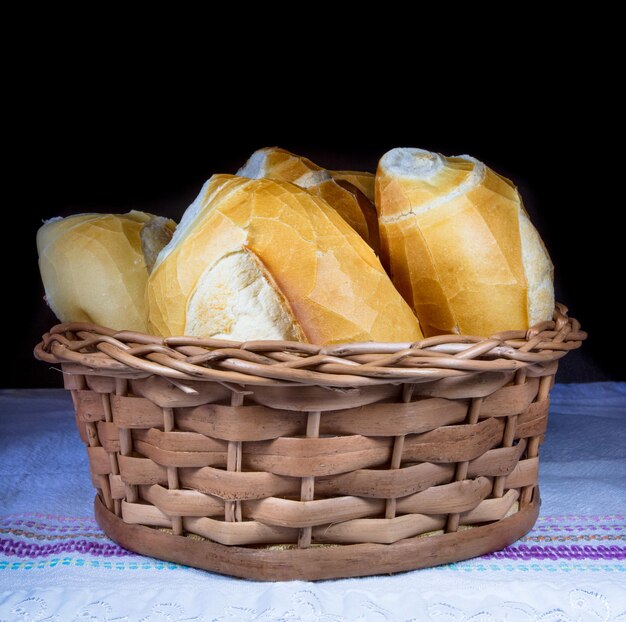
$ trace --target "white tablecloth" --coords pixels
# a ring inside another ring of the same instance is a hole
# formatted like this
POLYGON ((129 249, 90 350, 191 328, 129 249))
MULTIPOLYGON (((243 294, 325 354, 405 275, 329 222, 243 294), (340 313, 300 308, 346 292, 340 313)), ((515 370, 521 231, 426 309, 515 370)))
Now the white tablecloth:
POLYGON ((553 391, 549 429, 541 453, 540 485, 543 502, 540 517, 530 534, 504 551, 464 562, 390 576, 315 582, 264 583, 235 579, 127 553, 104 536, 92 517, 93 490, 89 478, 85 451, 75 428, 69 396, 61 390, 0 391, 0 621, 40 622, 89 621, 125 622, 274 621, 349 621, 430 620, 441 622, 560 621, 626 621, 626 384, 602 383, 582 385, 557 385, 553 391))

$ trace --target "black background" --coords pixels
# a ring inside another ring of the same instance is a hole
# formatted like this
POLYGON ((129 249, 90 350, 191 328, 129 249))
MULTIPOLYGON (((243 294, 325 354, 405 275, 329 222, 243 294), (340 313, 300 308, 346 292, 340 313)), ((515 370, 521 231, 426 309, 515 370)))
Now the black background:
POLYGON ((6 387, 61 386, 61 373, 32 358, 32 349, 39 337, 56 319, 45 306, 37 266, 35 234, 43 219, 80 212, 125 212, 134 208, 178 219, 212 172, 234 173, 255 149, 275 144, 304 155, 326 168, 374 171, 380 155, 393 146, 418 146, 450 155, 471 154, 518 184, 529 213, 543 237, 555 265, 557 299, 566 304, 591 336, 581 350, 566 356, 557 378, 564 383, 626 379, 626 371, 616 352, 620 310, 614 299, 623 286, 622 222, 623 202, 617 192, 621 182, 608 171, 609 154, 604 154, 598 141, 605 142, 609 129, 574 100, 565 115, 562 99, 553 103, 517 94, 514 109, 501 105, 502 91, 474 110, 429 100, 421 110, 412 98, 399 98, 397 107, 380 107, 375 94, 366 97, 357 89, 325 93, 304 111, 293 92, 273 91, 271 113, 254 106, 254 98, 268 98, 251 88, 246 100, 217 104, 211 91, 200 97, 190 84, 173 108, 163 102, 158 91, 140 99, 117 89, 113 97, 103 86, 88 92, 72 89, 71 96, 29 111, 15 127, 19 140, 12 154, 14 177, 7 184, 13 192, 5 211, 4 265, 5 298, 2 306, 5 351, 1 383, 6 387))

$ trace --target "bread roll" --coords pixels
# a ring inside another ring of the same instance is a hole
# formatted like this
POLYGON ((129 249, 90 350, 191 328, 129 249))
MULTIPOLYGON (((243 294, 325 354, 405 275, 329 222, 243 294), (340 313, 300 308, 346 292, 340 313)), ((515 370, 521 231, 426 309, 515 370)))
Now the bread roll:
POLYGON ((375 204, 375 175, 369 172, 353 171, 329 171, 332 177, 336 181, 344 181, 350 183, 360 190, 371 203, 375 204))
POLYGON ((91 322, 110 328, 147 332, 147 316, 145 302, 145 290, 149 269, 153 264, 159 251, 171 239, 175 226, 173 221, 137 211, 122 215, 102 214, 82 214, 47 221, 38 231, 37 240, 40 270, 49 306, 61 321, 80 321, 91 322))
POLYGON ((373 203, 352 183, 345 180, 335 181, 330 172, 318 166, 306 158, 298 156, 278 147, 269 147, 255 151, 237 175, 253 179, 264 178, 290 182, 324 199, 377 253, 379 249, 379 240, 377 216, 373 203))
POLYGON ((147 286, 150 328, 163 336, 186 335, 244 340, 267 339, 297 340, 323 344, 362 340, 411 341, 422 338, 419 325, 411 310, 396 290, 371 249, 324 200, 292 184, 268 179, 251 179, 228 175, 215 175, 205 184, 196 200, 187 210, 170 244, 160 254, 147 286))
POLYGON ((530 221, 515 185, 470 156, 449 157, 415 148, 396 148, 386 153, 380 160, 376 177, 376 201, 379 217, 383 262, 388 263, 393 282, 416 313, 425 334, 459 333, 475 335, 488 335, 508 329, 525 329, 537 322, 550 319, 554 310, 553 267, 540 237, 530 221))

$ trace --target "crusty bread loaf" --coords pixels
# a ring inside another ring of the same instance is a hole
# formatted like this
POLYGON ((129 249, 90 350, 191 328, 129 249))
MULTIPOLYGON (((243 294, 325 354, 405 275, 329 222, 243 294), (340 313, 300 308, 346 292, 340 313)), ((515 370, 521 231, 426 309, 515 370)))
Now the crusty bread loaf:
POLYGON ((160 335, 188 335, 239 340, 272 339, 299 340, 322 344, 366 340, 389 341, 411 341, 421 338, 419 325, 411 310, 396 290, 372 250, 324 200, 290 183, 266 179, 250 179, 240 176, 214 175, 204 186, 196 200, 187 210, 170 244, 162 250, 149 280, 147 291, 150 328, 160 335))
POLYGON ((125 215, 102 214, 82 214, 47 221, 38 231, 37 242, 40 269, 48 304, 60 321, 82 321, 91 322, 115 329, 126 329, 147 332, 147 316, 145 302, 145 289, 149 270, 162 247, 171 239, 175 226, 173 221, 141 212, 132 211, 125 215))
POLYGON ((379 247, 379 238, 377 216, 374 205, 360 189, 357 185, 346 179, 336 181, 331 173, 307 159, 277 147, 269 147, 257 150, 237 173, 237 175, 253 179, 268 178, 292 183, 322 198, 343 217, 347 223, 378 253, 379 247))
POLYGON ((331 170, 330 173, 332 177, 335 181, 344 181, 350 183, 360 190, 373 205, 375 202, 375 175, 369 172, 355 171, 339 171, 331 170))
POLYGON ((380 160, 376 177, 376 199, 381 235, 381 251, 383 262, 389 267, 393 282, 416 313, 426 335, 453 333, 488 335, 507 329, 525 329, 537 322, 550 319, 554 309, 553 268, 542 240, 530 221, 515 185, 470 156, 446 157, 439 154, 412 148, 396 148, 386 153, 380 160))

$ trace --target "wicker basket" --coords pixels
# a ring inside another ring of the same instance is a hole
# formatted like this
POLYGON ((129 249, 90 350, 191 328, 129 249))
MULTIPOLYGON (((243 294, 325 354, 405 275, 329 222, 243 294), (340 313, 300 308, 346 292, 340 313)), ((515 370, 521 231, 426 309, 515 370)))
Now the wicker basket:
POLYGON ((456 561, 503 548, 531 530, 538 513, 538 448, 546 429, 549 393, 559 359, 587 337, 559 304, 553 320, 528 330, 504 332, 488 339, 449 335, 426 339, 416 344, 357 343, 323 348, 309 344, 273 341, 239 343, 186 337, 165 339, 82 324, 57 325, 34 351, 39 360, 62 365, 66 388, 72 392, 80 438, 86 443, 92 479, 96 489, 95 516, 105 532, 122 546, 143 554, 235 576, 266 580, 333 578, 395 572, 456 561))

